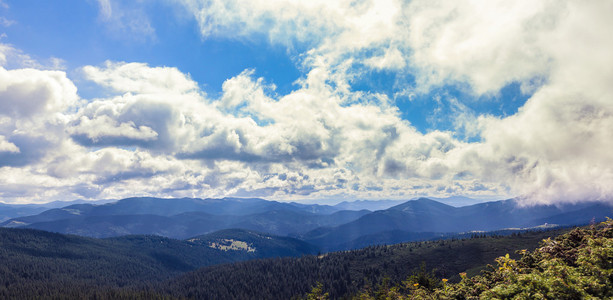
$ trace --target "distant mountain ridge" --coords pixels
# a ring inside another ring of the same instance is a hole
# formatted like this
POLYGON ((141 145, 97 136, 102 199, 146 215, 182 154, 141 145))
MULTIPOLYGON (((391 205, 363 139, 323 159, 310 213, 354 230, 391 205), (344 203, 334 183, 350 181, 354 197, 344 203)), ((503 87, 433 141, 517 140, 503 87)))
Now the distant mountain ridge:
POLYGON ((375 244, 383 244, 448 237, 461 232, 501 230, 507 228, 528 228, 546 224, 569 225, 587 224, 591 221, 602 221, 607 216, 613 215, 613 206, 602 203, 587 203, 557 206, 552 205, 522 206, 514 199, 481 203, 460 207, 456 207, 426 198, 421 198, 400 203, 390 200, 382 205, 397 204, 386 209, 371 210, 341 210, 347 208, 376 207, 372 200, 353 203, 341 202, 335 206, 272 201, 256 198, 231 198, 215 199, 183 198, 169 199, 146 197, 133 197, 106 204, 77 204, 47 210, 35 215, 13 218, 0 224, 4 227, 29 228, 94 237, 111 237, 136 234, 151 234, 181 239, 205 234, 220 230, 235 228, 297 238, 318 246, 324 251, 343 250, 375 244))
POLYGON ((0 226, 6 227, 29 228, 94 237, 109 237, 132 234, 154 234, 174 238, 184 238, 230 228, 240 228, 282 235, 297 234, 323 226, 336 226, 356 219, 370 211, 344 211, 323 205, 308 205, 270 201, 259 199, 226 198, 222 199, 206 199, 188 198, 168 199, 144 197, 142 198, 127 198, 116 202, 99 205, 91 204, 78 204, 48 210, 36 215, 14 218, 1 223, 0 226))
POLYGON ((336 208, 346 210, 362 210, 364 209, 372 211, 387 209, 391 207, 406 202, 403 200, 358 200, 354 201, 343 201, 333 206, 336 208))
MULTIPOLYGON (((561 225, 575 225, 586 224, 592 221, 603 221, 605 217, 613 215, 613 206, 601 203, 588 203, 562 206, 544 205, 528 207, 523 207, 514 199, 489 202, 456 208, 427 198, 422 198, 415 200, 411 200, 385 210, 379 210, 363 216, 351 222, 334 227, 326 228, 318 228, 299 237, 328 251, 346 249, 345 245, 356 243, 363 246, 363 242, 355 242, 367 236, 375 236, 384 233, 395 232, 392 242, 397 242, 395 237, 404 235, 409 236, 434 237, 469 231, 489 231, 510 228, 522 228, 539 226, 546 223, 561 225)), ((379 235, 377 242, 382 243, 388 243, 379 235)))
POLYGON ((99 200, 95 201, 77 200, 71 201, 56 201, 40 204, 10 204, 0 203, 0 222, 13 218, 17 217, 34 215, 50 209, 63 207, 75 204, 89 203, 92 204, 99 204, 111 202, 117 200, 99 200))

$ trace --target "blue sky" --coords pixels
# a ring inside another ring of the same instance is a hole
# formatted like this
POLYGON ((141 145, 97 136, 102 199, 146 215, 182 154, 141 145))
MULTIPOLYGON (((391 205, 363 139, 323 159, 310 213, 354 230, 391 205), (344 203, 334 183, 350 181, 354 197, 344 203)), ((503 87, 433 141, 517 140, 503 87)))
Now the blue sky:
POLYGON ((0 1, 0 61, 2 67, 0 141, 0 202, 36 202, 52 200, 116 198, 137 195, 180 197, 256 196, 282 200, 339 201, 350 199, 404 199, 425 195, 444 197, 458 195, 489 199, 521 196, 527 203, 611 199, 613 173, 607 148, 612 142, 610 67, 611 35, 606 31, 611 5, 602 0, 586 4, 574 1, 521 3, 499 1, 430 3, 426 1, 340 1, 336 2, 179 0, 133 1, 98 0, 78 1, 0 1))
POLYGON ((240 73, 246 68, 255 68, 260 76, 265 76, 282 88, 284 92, 290 91, 292 83, 301 75, 292 59, 297 53, 290 53, 284 48, 267 44, 263 38, 244 40, 201 37, 196 22, 185 18, 179 8, 174 8, 170 5, 157 2, 142 8, 155 31, 149 35, 127 29, 118 29, 100 16, 99 5, 96 1, 70 1, 52 2, 30 1, 16 1, 10 4, 10 9, 5 9, 6 17, 16 23, 5 29, 5 42, 16 45, 23 51, 34 57, 44 59, 55 56, 64 60, 68 69, 72 69, 89 64, 97 65, 107 60, 145 62, 154 66, 173 66, 186 73, 201 84, 205 91, 219 94, 223 81, 240 73))
MULTIPOLYGON (((159 1, 141 8, 154 32, 148 35, 123 29, 116 29, 101 19, 99 3, 94 1, 62 1, 58 3, 34 1, 15 1, 6 12, 6 18, 16 23, 5 29, 5 42, 18 46, 22 51, 42 60, 51 57, 62 58, 68 71, 84 65, 98 65, 107 60, 131 62, 144 62, 154 66, 171 66, 190 74, 191 78, 200 84, 202 89, 213 96, 219 96, 224 80, 239 74, 246 69, 255 69, 255 76, 261 77, 277 86, 276 92, 283 95, 292 91, 295 87, 294 82, 304 75, 299 69, 299 56, 306 49, 291 49, 278 45, 270 45, 266 36, 260 35, 241 39, 219 36, 203 38, 199 33, 197 21, 186 17, 184 10, 159 1)), ((440 104, 429 100, 437 96, 458 98, 470 109, 476 113, 503 116, 514 114, 529 96, 521 93, 518 83, 511 82, 496 93, 485 95, 474 95, 469 88, 456 85, 443 86, 415 96, 416 101, 410 101, 408 97, 398 96, 396 104, 400 109, 402 117, 410 122, 423 133, 434 130, 452 130, 448 108, 444 108, 435 119, 427 119, 440 104)), ((384 93, 391 98, 407 86, 415 86, 413 74, 374 70, 358 78, 352 84, 352 90, 384 93)), ((82 97, 96 97, 86 93, 86 87, 80 87, 82 97)))

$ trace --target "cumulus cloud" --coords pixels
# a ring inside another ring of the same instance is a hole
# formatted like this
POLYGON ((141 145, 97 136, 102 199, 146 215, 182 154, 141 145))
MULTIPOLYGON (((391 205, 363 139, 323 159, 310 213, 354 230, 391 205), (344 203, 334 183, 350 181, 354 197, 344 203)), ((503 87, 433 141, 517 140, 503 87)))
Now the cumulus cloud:
POLYGON ((197 84, 187 76, 175 68, 165 67, 149 68, 145 63, 127 63, 106 61, 103 68, 91 66, 85 66, 83 70, 85 78, 110 89, 116 92, 125 93, 138 93, 143 94, 173 92, 176 93, 181 93, 193 91, 197 90, 197 84))
POLYGON ((0 120, 1 145, 4 150, 0 154, 0 166, 25 166, 39 161, 62 142, 64 125, 68 119, 66 112, 77 105, 78 99, 75 86, 63 71, 48 71, 33 69, 26 69, 6 70, 0 66, 0 120))
POLYGON ((4 152, 19 153, 20 151, 20 149, 13 143, 8 141, 5 136, 0 135, 0 152, 4 152))
POLYGON ((396 48, 386 49, 383 55, 379 56, 374 56, 365 60, 365 64, 375 69, 386 69, 391 70, 402 69, 406 66, 406 62, 404 58, 403 53, 396 48))
MULTIPOLYGON (((433 86, 466 82, 476 95, 496 93, 510 83, 520 82, 524 93, 535 93, 528 102, 516 115, 507 117, 477 116, 454 98, 450 102, 459 115, 454 122, 457 129, 463 130, 467 136, 480 136, 481 143, 462 143, 443 132, 420 135, 398 120, 394 114, 380 114, 392 121, 389 127, 375 129, 376 135, 367 140, 355 141, 355 149, 340 139, 341 149, 352 149, 346 153, 334 153, 335 163, 357 165, 360 159, 343 160, 338 157, 357 157, 362 151, 374 156, 377 163, 361 165, 360 170, 371 170, 380 176, 428 178, 449 183, 449 178, 475 178, 486 183, 496 183, 501 193, 524 195, 532 201, 543 201, 611 198, 611 189, 605 186, 611 176, 610 159, 603 149, 609 149, 611 73, 606 67, 611 56, 606 54, 613 46, 606 30, 611 25, 606 15, 611 12, 611 5, 604 2, 584 4, 571 1, 542 1, 526 3, 467 1, 459 2, 413 1, 407 5, 393 1, 355 4, 343 1, 332 4, 317 3, 307 7, 286 0, 267 4, 253 2, 240 8, 234 2, 186 1, 200 23, 203 35, 225 34, 243 36, 256 32, 267 33, 272 42, 293 41, 305 42, 312 47, 304 60, 310 71, 302 85, 311 93, 322 81, 334 82, 341 101, 351 100, 349 83, 355 74, 350 66, 358 63, 376 69, 411 69, 416 75, 416 91, 427 91, 433 86), (289 18, 296 9, 308 20, 296 25, 298 18, 289 18), (368 147, 369 142, 380 147, 368 147), (317 13, 323 8, 327 13, 317 13)), ((273 104, 260 94, 242 109, 260 109, 259 114, 275 120, 265 111, 281 105, 285 99, 273 104)), ((338 119, 342 119, 342 112, 358 108, 352 106, 329 110, 325 100, 318 103, 338 119)), ((362 136, 345 119, 338 131, 353 136, 362 136)), ((484 190, 484 183, 471 182, 471 190, 484 190)), ((301 91, 285 97, 289 99, 305 91, 301 91)), ((362 118, 368 114, 355 114, 362 118)))
MULTIPOLYGON (((87 77, 113 91, 126 92, 126 94, 93 100, 79 109, 67 129, 74 141, 83 146, 109 147, 132 146, 152 155, 152 160, 161 157, 174 157, 175 164, 187 166, 197 161, 203 164, 198 171, 186 166, 198 180, 191 179, 189 184, 181 184, 175 180, 165 189, 174 193, 180 192, 181 188, 201 190, 206 186, 210 192, 245 195, 251 191, 272 196, 315 197, 338 194, 338 189, 360 192, 351 188, 363 180, 370 181, 361 191, 380 196, 389 191, 377 178, 388 178, 425 176, 437 180, 442 178, 443 167, 429 160, 434 153, 450 151, 452 142, 450 134, 438 132, 424 137, 399 118, 398 110, 390 106, 379 106, 356 103, 349 105, 331 89, 303 88, 286 95, 274 96, 270 93, 274 88, 248 70, 224 82, 222 96, 218 99, 210 99, 196 90, 186 76, 174 76, 183 80, 167 80, 165 86, 151 85, 160 77, 181 74, 175 69, 120 63, 108 63, 101 67, 87 67, 87 77), (422 162, 407 163, 405 157, 388 157, 407 153, 396 153, 402 149, 419 153, 422 162), (134 72, 116 72, 127 67, 134 72), (157 74, 149 77, 141 74, 157 74)), ((120 176, 110 177, 106 175, 102 178, 141 178, 120 176)), ((58 167, 53 170, 67 169, 58 167)), ((65 174, 58 171, 53 174, 65 174)))
POLYGON ((61 112, 77 102, 76 88, 72 82, 67 78, 65 73, 60 71, 42 71, 34 69, 29 69, 7 70, 0 67, 0 96, 3 100, 0 103, 0 114, 15 117, 21 117, 28 118, 45 113, 61 112))
POLYGON ((482 115, 477 122, 483 142, 475 147, 484 170, 499 170, 480 172, 480 176, 495 176, 499 181, 508 180, 513 193, 523 196, 527 202, 577 201, 587 199, 611 199, 613 191, 607 187, 613 173, 607 162, 612 158, 604 149, 609 149, 611 138, 611 107, 612 91, 609 83, 613 72, 603 66, 610 65, 611 57, 603 53, 613 48, 613 37, 604 30, 611 25, 606 15, 613 11, 613 5, 604 2, 580 3, 574 1, 523 3, 470 3, 412 2, 412 14, 418 17, 411 21, 412 44, 415 49, 412 62, 431 75, 422 77, 427 84, 439 83, 446 80, 469 82, 477 94, 496 91, 510 82, 519 82, 528 86, 535 77, 544 77, 534 94, 516 115, 503 118, 482 115), (496 12, 504 8, 505 13, 496 12))
MULTIPOLYGON (((13 70, 0 68, 0 187, 3 198, 16 200, 69 197, 115 198, 136 195, 193 196, 254 195, 280 199, 321 198, 409 198, 415 195, 521 196, 525 203, 547 203, 613 199, 612 179, 613 116, 612 63, 613 36, 607 33, 613 6, 607 2, 541 1, 527 3, 499 1, 357 1, 180 1, 197 20, 202 36, 247 39, 258 34, 299 54, 304 75, 295 90, 279 96, 273 85, 249 69, 225 81, 219 98, 208 97, 190 76, 173 67, 110 61, 98 66, 83 66, 80 75, 103 89, 98 98, 82 100, 65 72, 20 67, 13 70), (519 83, 530 98, 513 116, 480 115, 455 98, 441 99, 456 117, 451 122, 455 132, 434 130, 424 133, 417 131, 385 94, 352 90, 354 81, 374 70, 414 76, 415 81, 396 82, 416 94, 451 85, 463 85, 476 97, 495 94, 510 83, 519 83), (27 193, 11 187, 31 186, 27 193)), ((119 14, 113 1, 99 1, 101 19, 110 20, 119 14)), ((15 48, 0 48, 0 61, 5 66, 15 60, 15 48)))
POLYGON ((484 129, 482 135, 487 142, 488 151, 505 161, 502 178, 514 179, 518 194, 524 195, 532 200, 554 201, 562 197, 569 200, 594 199, 610 199, 613 191, 608 187, 613 170, 607 162, 613 158, 606 149, 610 149, 613 136, 610 129, 613 124, 613 106, 609 103, 602 103, 600 99, 592 99, 581 93, 572 93, 566 88, 560 91, 558 86, 546 86, 534 95, 521 112, 514 116, 504 119, 490 118, 482 118, 480 122, 484 129))
POLYGON ((567 4, 551 1, 524 2, 486 1, 459 1, 451 3, 436 1, 413 1, 406 12, 409 18, 409 45, 414 51, 410 61, 421 70, 419 79, 423 85, 441 84, 446 80, 467 81, 477 93, 495 92, 511 82, 528 80, 541 76, 546 76, 551 65, 551 56, 542 46, 545 39, 553 33, 566 16, 567 4))
POLYGON ((92 145, 119 144, 128 144, 139 141, 146 142, 157 139, 158 134, 149 127, 142 125, 138 127, 131 121, 124 123, 117 124, 117 121, 112 119, 108 116, 102 116, 92 120, 85 117, 80 118, 75 124, 75 127, 71 130, 74 137, 84 143, 90 142, 92 145))

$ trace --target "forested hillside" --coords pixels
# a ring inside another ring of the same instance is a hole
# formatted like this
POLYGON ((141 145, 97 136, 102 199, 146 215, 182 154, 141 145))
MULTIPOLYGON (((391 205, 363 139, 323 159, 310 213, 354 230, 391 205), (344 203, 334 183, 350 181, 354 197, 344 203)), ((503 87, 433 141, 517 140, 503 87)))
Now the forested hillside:
POLYGON ((558 231, 534 232, 504 236, 474 237, 476 238, 406 243, 387 246, 374 246, 358 250, 335 252, 324 255, 293 258, 258 260, 203 268, 168 281, 159 292, 182 297, 201 299, 287 299, 305 295, 318 282, 323 283, 323 288, 333 299, 350 297, 369 287, 376 287, 387 277, 392 284, 399 283, 418 271, 422 265, 428 270, 432 270, 437 277, 454 278, 459 281, 459 273, 468 270, 469 274, 478 274, 480 270, 497 257, 506 253, 512 253, 517 249, 534 249, 542 239, 563 232, 558 231))
MULTIPOLYGON (((520 294, 524 285, 531 284, 536 294, 539 288, 551 286, 551 295, 562 295, 567 284, 574 295, 608 295, 612 277, 613 251, 611 221, 604 225, 574 230, 533 231, 502 236, 475 235, 471 238, 406 243, 292 258, 273 258, 210 266, 191 271, 197 264, 208 264, 206 251, 219 251, 210 247, 208 241, 232 240, 223 232, 186 241, 149 236, 136 236, 108 239, 94 239, 21 229, 0 229, 0 253, 3 263, 0 267, 0 298, 35 298, 162 299, 181 298, 198 299, 280 299, 303 298, 321 283, 314 293, 327 294, 332 300, 356 297, 374 298, 389 297, 400 299, 408 297, 468 298, 480 295, 490 290, 497 297, 520 294), (498 258, 500 266, 482 275, 476 275, 488 265, 498 258), (556 272, 569 275, 558 278, 556 272), (516 255, 515 250, 528 249, 516 255), (540 249, 534 250, 545 239, 540 249)), ((231 232, 237 240, 248 238, 252 233, 243 231, 231 232)), ((229 255, 218 259, 232 261, 230 251, 220 251, 229 255)), ((248 245, 253 248, 269 238, 265 238, 248 245)), ((291 240, 287 245, 302 246, 291 240)), ((282 239, 274 243, 287 243, 282 239)))
POLYGON ((60 234, 28 229, 14 229, 0 228, 0 299, 48 297, 59 295, 69 298, 91 295, 113 291, 122 294, 133 288, 143 291, 148 290, 148 286, 198 268, 211 265, 265 257, 282 256, 298 256, 315 253, 317 250, 302 241, 241 230, 230 230, 197 237, 197 241, 171 239, 157 236, 129 236, 105 239, 99 239, 60 234), (248 245, 254 251, 242 251, 242 249, 222 249, 211 247, 212 242, 220 244, 233 242, 248 245), (125 287, 129 289, 122 291, 116 290, 125 287))

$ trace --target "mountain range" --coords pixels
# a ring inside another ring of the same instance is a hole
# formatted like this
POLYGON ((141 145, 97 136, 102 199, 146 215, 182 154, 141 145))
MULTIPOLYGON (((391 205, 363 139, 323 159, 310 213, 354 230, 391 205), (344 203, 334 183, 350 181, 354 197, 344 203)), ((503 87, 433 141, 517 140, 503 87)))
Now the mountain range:
POLYGON ((320 246, 326 251, 356 248, 367 246, 374 241, 378 243, 391 243, 403 241, 438 238, 463 232, 476 231, 489 231, 513 228, 517 229, 537 227, 547 224, 562 226, 585 224, 594 221, 602 221, 608 216, 613 215, 613 206, 601 203, 589 203, 560 206, 549 205, 527 206, 520 206, 516 200, 507 200, 482 203, 461 207, 455 207, 425 198, 415 199, 385 210, 381 210, 370 213, 350 222, 338 226, 317 228, 300 236, 301 239, 320 246))
POLYGON ((106 199, 104 200, 91 201, 85 200, 61 201, 56 201, 40 204, 10 204, 0 203, 0 222, 16 217, 33 215, 54 208, 59 208, 75 204, 89 203, 92 204, 98 204, 109 203, 117 200, 110 200, 106 199))
MULTIPOLYGON (((334 206, 280 202, 254 198, 245 199, 241 198, 206 199, 190 198, 167 199, 144 197, 136 197, 103 204, 80 203, 46 210, 29 216, 18 216, 0 223, 2 227, 28 228, 93 237, 113 237, 138 234, 157 235, 170 238, 185 239, 221 230, 237 228, 282 236, 288 236, 308 242, 323 251, 329 251, 359 248, 374 244, 386 244, 417 240, 425 240, 452 236, 463 232, 500 230, 512 228, 517 230, 545 225, 560 226, 586 224, 592 221, 600 221, 613 214, 613 205, 595 202, 560 206, 548 205, 522 206, 514 199, 481 203, 459 207, 452 206, 426 198, 411 200, 383 209, 372 211, 363 208, 377 206, 371 201, 351 203, 343 202, 334 206)), ((395 203, 388 201, 383 204, 388 206, 395 203)))
POLYGON ((76 204, 48 210, 36 215, 13 218, 0 224, 5 227, 29 228, 94 237, 108 237, 132 234, 151 234, 182 239, 223 229, 234 228, 241 228, 282 235, 303 233, 309 230, 323 226, 334 226, 349 222, 370 212, 365 210, 357 211, 339 210, 329 206, 286 203, 256 199, 225 198, 221 199, 197 199, 189 198, 171 199, 149 198, 128 198, 116 202, 99 205, 93 204, 76 204))

